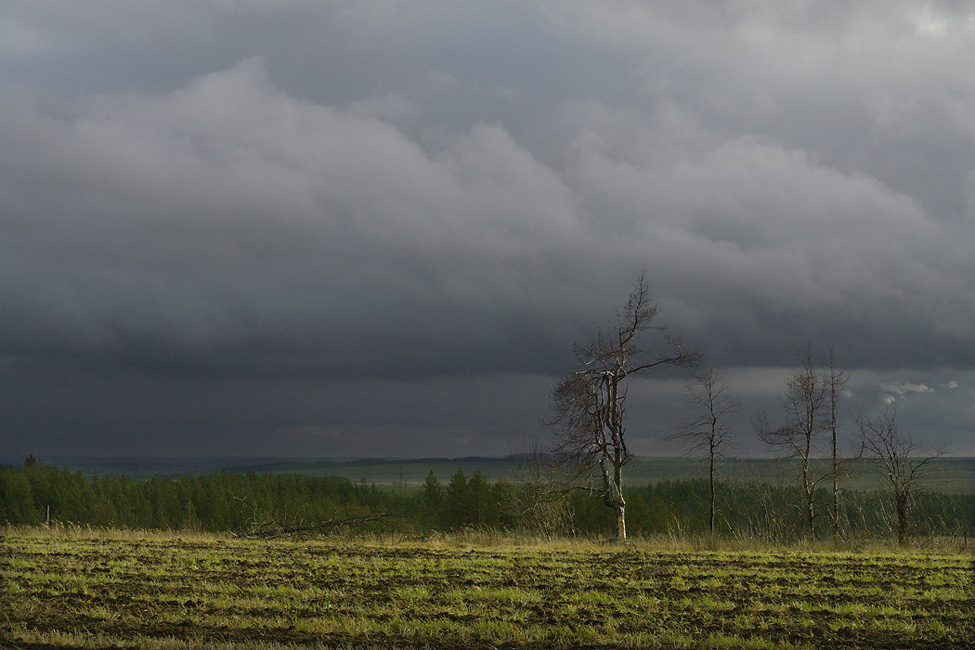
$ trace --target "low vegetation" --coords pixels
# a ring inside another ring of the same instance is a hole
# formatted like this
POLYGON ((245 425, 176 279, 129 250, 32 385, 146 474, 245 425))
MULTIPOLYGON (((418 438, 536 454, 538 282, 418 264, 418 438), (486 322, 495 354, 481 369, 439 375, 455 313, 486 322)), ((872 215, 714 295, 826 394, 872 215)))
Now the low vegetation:
POLYGON ((301 648, 305 647, 542 648, 602 647, 611 648, 970 648, 975 646, 975 590, 972 552, 865 549, 855 552, 733 546, 704 550, 680 545, 638 542, 624 546, 588 541, 543 542, 521 538, 435 537, 422 542, 393 538, 352 541, 348 538, 253 540, 194 533, 121 532, 56 526, 47 529, 7 527, 2 544, 0 646, 26 648, 301 648))
MULTIPOLYGON (((219 472, 205 475, 137 480, 118 475, 94 476, 33 462, 20 466, 0 466, 0 522, 17 525, 60 522, 97 527, 249 533, 306 530, 322 535, 341 531, 421 535, 473 528, 555 535, 605 535, 617 530, 613 512, 586 491, 554 495, 546 486, 530 482, 488 481, 476 470, 468 476, 460 469, 443 485, 431 472, 423 486, 410 488, 380 487, 339 477, 219 472)), ((817 517, 811 538, 797 504, 803 499, 798 486, 762 480, 720 481, 716 484, 714 531, 717 538, 782 543, 830 538, 833 528, 830 517, 817 517)), ((660 481, 625 489, 629 533, 631 537, 707 535, 711 527, 709 480, 660 481)), ((967 538, 975 528, 975 494, 918 491, 911 499, 911 536, 967 538)), ((841 492, 840 522, 843 541, 872 540, 893 536, 897 521, 895 504, 885 490, 868 489, 841 492)), ((813 494, 824 514, 833 495, 822 489, 813 494)))

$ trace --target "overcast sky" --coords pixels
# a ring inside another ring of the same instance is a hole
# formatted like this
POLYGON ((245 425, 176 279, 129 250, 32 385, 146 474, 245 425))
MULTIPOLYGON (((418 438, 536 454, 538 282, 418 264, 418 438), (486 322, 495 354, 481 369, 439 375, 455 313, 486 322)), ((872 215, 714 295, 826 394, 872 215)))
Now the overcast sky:
MULTIPOLYGON (((747 405, 738 429, 740 454, 759 453, 750 421, 765 407, 776 421, 784 380, 807 342, 852 373, 844 405, 869 411, 894 402, 903 426, 924 443, 975 456, 975 15, 969 3, 883 0, 702 2, 634 0, 440 1, 324 0, 172 0, 167 2, 6 0, 0 20, 0 457, 91 455, 436 456, 501 455, 524 450, 548 412, 548 390, 572 364, 572 345, 611 325, 638 275, 645 270, 668 334, 703 347, 747 405)), ((662 376, 633 388, 630 436, 636 453, 657 454, 666 423, 680 415, 680 377, 662 376)))

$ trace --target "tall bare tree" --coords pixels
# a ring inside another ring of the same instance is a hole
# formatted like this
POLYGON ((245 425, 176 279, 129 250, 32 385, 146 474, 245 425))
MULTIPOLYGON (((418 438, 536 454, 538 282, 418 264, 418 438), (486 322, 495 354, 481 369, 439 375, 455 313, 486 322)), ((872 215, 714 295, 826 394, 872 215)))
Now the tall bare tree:
POLYGON ((845 388, 849 375, 836 367, 834 351, 830 347, 829 352, 829 367, 826 381, 829 388, 832 465, 831 475, 832 479, 832 511, 833 539, 835 543, 839 540, 840 516, 839 479, 842 462, 839 455, 838 434, 838 404, 840 395, 845 388))
POLYGON ((891 405, 873 417, 858 415, 856 418, 865 452, 879 461, 877 468, 887 483, 894 503, 895 519, 894 526, 899 544, 906 544, 911 524, 913 501, 921 481, 931 462, 944 453, 925 451, 913 438, 901 431, 896 422, 896 407, 891 405))
POLYGON ((622 310, 617 313, 617 325, 608 335, 599 330, 593 340, 585 345, 575 345, 573 350, 578 363, 556 384, 551 393, 552 418, 548 422, 554 429, 555 441, 554 450, 565 465, 582 476, 589 477, 597 469, 601 480, 601 493, 604 503, 616 513, 618 540, 626 540, 625 511, 626 504, 623 493, 623 468, 633 457, 626 444, 625 416, 628 381, 631 377, 644 375, 657 367, 695 364, 699 356, 698 352, 685 350, 678 341, 666 337, 663 349, 646 345, 643 340, 649 331, 661 329, 653 324, 659 308, 651 298, 645 274, 641 274, 622 310))
POLYGON ((785 424, 772 428, 764 416, 758 423, 758 436, 782 458, 795 459, 799 464, 799 483, 802 490, 804 520, 807 531, 812 534, 816 515, 814 495, 817 485, 829 474, 816 474, 812 462, 818 451, 817 446, 823 433, 828 430, 831 404, 829 376, 814 365, 811 350, 807 345, 806 351, 800 351, 800 368, 786 380, 786 393, 780 401, 787 418, 785 424))
POLYGON ((700 453, 708 464, 709 476, 709 531, 713 536, 715 523, 715 478, 716 460, 724 456, 725 449, 730 443, 729 419, 740 409, 740 401, 728 392, 729 386, 722 372, 709 363, 703 363, 691 369, 691 379, 685 386, 685 394, 691 407, 692 419, 672 438, 688 444, 691 451, 700 453))

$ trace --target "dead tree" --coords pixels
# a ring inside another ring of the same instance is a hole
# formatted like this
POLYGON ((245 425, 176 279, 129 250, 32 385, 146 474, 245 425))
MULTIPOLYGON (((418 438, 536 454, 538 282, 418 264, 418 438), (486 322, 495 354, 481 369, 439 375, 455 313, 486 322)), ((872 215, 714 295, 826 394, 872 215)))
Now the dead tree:
POLYGON ((643 340, 649 331, 661 329, 653 324, 659 309, 650 296, 645 274, 641 274, 622 311, 617 313, 617 326, 609 335, 599 331, 589 344, 574 346, 574 355, 579 363, 556 384, 551 393, 552 418, 548 422, 554 429, 555 439, 554 452, 579 478, 591 476, 594 469, 599 472, 603 502, 616 513, 618 539, 623 542, 626 538, 622 469, 633 456, 626 446, 625 411, 628 381, 631 377, 647 375, 655 367, 695 364, 699 356, 697 352, 685 350, 678 341, 667 338, 665 349, 659 349, 645 345, 643 340))
POLYGON ((803 518, 807 531, 812 535, 816 513, 814 496, 817 485, 829 474, 817 474, 812 464, 820 437, 829 428, 830 382, 827 375, 814 366, 811 352, 808 347, 804 352, 800 352, 801 367, 786 380, 786 392, 780 403, 786 414, 786 423, 777 427, 771 427, 764 415, 757 427, 759 436, 780 458, 796 460, 799 464, 799 483, 803 497, 803 518))
POLYGON ((729 419, 740 409, 740 401, 728 393, 728 385, 722 372, 710 364, 701 364, 691 369, 691 380, 685 386, 685 394, 692 410, 692 419, 671 439, 688 444, 690 451, 699 453, 708 464, 709 482, 709 532, 713 536, 715 521, 715 472, 717 459, 723 457, 725 449, 730 443, 729 419))
POLYGON ((849 378, 849 374, 836 368, 833 348, 829 349, 829 369, 826 378, 829 390, 832 463, 832 518, 834 543, 839 541, 840 517, 839 478, 842 464, 838 449, 838 407, 839 397, 844 389, 849 378))
POLYGON ((910 531, 913 501, 931 461, 942 456, 943 452, 930 452, 923 450, 915 440, 898 428, 896 420, 896 407, 891 405, 873 417, 858 415, 856 419, 865 453, 878 461, 877 470, 887 484, 893 501, 895 516, 894 528, 899 545, 905 545, 910 531))

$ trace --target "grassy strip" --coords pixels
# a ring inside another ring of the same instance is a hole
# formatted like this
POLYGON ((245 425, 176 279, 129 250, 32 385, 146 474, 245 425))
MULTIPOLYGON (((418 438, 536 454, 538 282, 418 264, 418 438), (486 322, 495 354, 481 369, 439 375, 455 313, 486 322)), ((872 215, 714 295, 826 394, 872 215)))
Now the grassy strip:
MULTIPOLYGON (((702 551, 766 552, 794 551, 807 552, 853 552, 864 555, 880 555, 913 553, 968 554, 975 556, 975 539, 957 535, 917 537, 911 540, 909 546, 901 546, 891 537, 842 539, 800 540, 791 543, 771 542, 764 536, 712 537, 705 535, 660 534, 652 536, 633 536, 629 538, 628 549, 695 552, 702 551)), ((453 548, 517 547, 539 549, 603 550, 616 545, 615 537, 578 535, 569 537, 539 535, 486 528, 466 528, 455 532, 432 532, 422 536, 398 533, 359 533, 339 531, 325 538, 330 542, 381 545, 421 544, 428 547, 453 548)), ((48 525, 0 525, 0 541, 5 536, 69 539, 152 540, 167 541, 171 540, 211 542, 239 539, 233 533, 185 529, 110 528, 59 522, 48 525)))
POLYGON ((152 647, 346 647, 470 647, 813 648, 933 647, 964 648, 975 647, 975 606, 971 554, 954 553, 667 550, 636 545, 623 549, 593 543, 474 547, 461 543, 352 543, 345 541, 263 541, 131 534, 58 535, 22 534, 7 530, 0 565, 5 613, 0 619, 1 637, 10 645, 63 648, 152 647))

